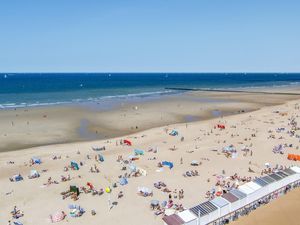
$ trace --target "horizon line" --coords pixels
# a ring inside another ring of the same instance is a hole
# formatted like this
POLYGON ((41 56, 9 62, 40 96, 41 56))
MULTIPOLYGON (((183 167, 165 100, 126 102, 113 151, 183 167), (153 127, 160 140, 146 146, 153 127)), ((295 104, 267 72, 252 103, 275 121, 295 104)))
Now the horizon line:
POLYGON ((71 72, 73 71, 67 72, 59 72, 55 71, 47 72, 1 72, 0 70, 0 74, 55 74, 53 73, 62 74, 258 74, 256 73, 265 74, 271 74, 275 73, 280 74, 300 74, 300 71, 296 72, 277 72, 279 71, 262 72, 258 71, 252 72, 243 71, 239 72, 225 72, 227 71, 221 72, 185 72, 187 71, 181 72, 161 72, 157 71, 153 72, 132 72, 128 71, 118 72, 112 72, 108 71, 104 72, 94 72, 96 71, 90 72, 71 72))

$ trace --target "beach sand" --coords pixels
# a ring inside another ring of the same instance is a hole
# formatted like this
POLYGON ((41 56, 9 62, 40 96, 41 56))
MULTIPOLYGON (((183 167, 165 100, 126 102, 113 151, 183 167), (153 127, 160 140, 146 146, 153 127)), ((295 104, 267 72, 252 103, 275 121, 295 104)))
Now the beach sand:
MULTIPOLYGON (((256 110, 262 107, 272 105, 281 104, 288 100, 298 99, 298 96, 256 94, 240 93, 198 92, 189 92, 185 94, 144 101, 130 102, 122 103, 115 105, 111 108, 103 108, 101 103, 89 104, 84 106, 80 105, 20 108, 4 110, 0 110, 0 151, 6 151, 22 149, 37 146, 61 143, 68 143, 104 139, 131 134, 155 127, 159 127, 171 124, 201 121, 221 116, 237 114, 256 110)), ((287 92, 291 91, 290 89, 281 89, 278 91, 287 92)), ((298 88, 291 90, 294 92, 299 92, 298 88)))
POLYGON ((232 225, 253 225, 262 224, 266 225, 283 224, 292 224, 294 225, 299 224, 299 220, 298 215, 300 208, 300 190, 298 189, 288 193, 287 195, 277 199, 270 204, 264 206, 255 211, 248 216, 242 217, 238 220, 232 223, 232 225))
MULTIPOLYGON (((14 151, 7 151, 0 153, 0 163, 1 167, 0 180, 0 221, 6 222, 11 219, 10 212, 15 205, 23 211, 25 215, 19 219, 25 224, 49 224, 49 214, 63 210, 68 213, 68 204, 80 204, 87 212, 78 218, 68 217, 58 224, 126 224, 130 225, 139 224, 162 224, 161 216, 155 216, 149 205, 152 198, 160 201, 167 200, 169 194, 153 187, 154 182, 163 181, 171 191, 184 189, 184 199, 174 199, 174 203, 179 203, 188 208, 193 206, 205 200, 205 193, 213 187, 219 175, 229 176, 237 173, 241 176, 258 177, 268 161, 273 167, 277 164, 285 166, 300 165, 296 162, 287 160, 287 153, 298 153, 299 140, 284 133, 274 132, 279 126, 288 129, 288 123, 291 116, 298 118, 300 100, 296 100, 299 96, 284 96, 253 94, 230 94, 214 93, 214 98, 234 99, 234 102, 227 102, 221 107, 222 103, 218 100, 216 104, 204 103, 197 98, 199 93, 193 92, 180 99, 139 104, 137 110, 133 105, 125 106, 120 110, 101 112, 97 116, 93 110, 91 117, 85 116, 92 121, 93 114, 99 122, 92 125, 98 128, 101 124, 102 129, 107 129, 120 137, 100 140, 47 145, 14 151), (104 193, 101 197, 82 193, 76 202, 68 198, 63 200, 60 193, 69 189, 69 185, 85 186, 87 182, 91 182, 97 189, 107 187, 119 181, 118 177, 128 171, 122 171, 122 165, 116 161, 118 156, 122 155, 124 159, 133 154, 134 149, 142 149, 146 153, 134 162, 136 166, 147 171, 147 176, 134 177, 128 178, 128 185, 113 188, 111 194, 104 193), (233 115, 214 118, 207 116, 205 120, 186 123, 181 119, 188 115, 200 116, 198 112, 207 107, 210 114, 212 110, 218 109, 233 115), (226 158, 222 152, 222 148, 232 144, 238 149, 238 158, 226 158), (101 163, 94 160, 97 153, 90 148, 94 146, 105 146, 106 150, 102 152, 105 160, 101 163), (276 144, 293 144, 293 147, 287 147, 284 154, 275 154, 271 151, 276 144), (153 189, 153 197, 142 197, 137 194, 138 187, 147 187, 153 189), (64 172, 64 167, 70 165, 71 160, 84 163, 78 171, 72 170, 64 172), (159 169, 156 165, 163 160, 174 162, 174 168, 170 169, 166 167, 159 169), (42 164, 29 167, 28 162, 32 156, 41 158, 42 164), (24 176, 24 180, 19 182, 10 182, 8 178, 19 173, 24 176), (41 176, 35 179, 27 179, 31 169, 36 169, 41 176), (182 174, 189 170, 199 170, 199 176, 185 177, 182 174), (254 154, 244 156, 240 149, 247 145, 254 154), (132 141, 133 146, 117 145, 122 138, 132 141), (90 167, 96 164, 101 173, 89 173, 90 167), (66 182, 60 182, 60 176, 69 174, 72 179, 66 182), (49 177, 60 183, 43 186, 49 177), (214 129, 217 123, 225 124, 226 130, 214 129), (194 167, 190 165, 192 159, 201 162, 200 166, 194 167), (174 129, 178 131, 179 136, 171 136, 167 133, 174 129), (159 149, 157 153, 147 152, 149 148, 159 149), (124 197, 117 199, 118 191, 123 191, 124 197), (109 210, 109 200, 117 203, 109 210), (51 160, 54 155, 61 156, 61 159, 51 160), (139 129, 130 129, 133 125, 138 125, 139 129), (90 213, 93 209, 98 213, 94 216, 90 213), (250 111, 245 113, 237 113, 242 110, 250 111), (274 138, 269 138, 271 129, 274 138), (162 115, 162 122, 157 122, 162 115), (14 160, 14 164, 6 163, 14 160), (122 119, 124 112, 127 117, 122 119), (254 171, 249 173, 249 167, 254 171)), ((42 109, 30 109, 32 129, 30 135, 22 134, 25 130, 27 117, 18 109, 18 115, 14 125, 18 127, 15 131, 10 130, 11 112, 1 112, 1 133, 5 132, 12 136, 9 143, 1 134, 0 142, 3 150, 3 145, 12 146, 14 141, 23 140, 25 146, 43 144, 52 142, 54 137, 56 142, 68 142, 72 139, 65 138, 65 133, 71 132, 79 127, 73 122, 83 118, 80 110, 64 109, 56 107, 52 111, 42 109), (42 116, 46 113, 47 117, 42 116)), ((201 93, 202 96, 209 93, 201 93)))

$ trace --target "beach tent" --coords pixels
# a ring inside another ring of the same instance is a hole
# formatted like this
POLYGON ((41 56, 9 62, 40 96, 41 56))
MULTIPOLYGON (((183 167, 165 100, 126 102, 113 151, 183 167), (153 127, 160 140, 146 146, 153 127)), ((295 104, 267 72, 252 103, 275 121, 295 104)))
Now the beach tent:
POLYGON ((142 150, 135 149, 134 152, 135 155, 144 155, 144 151, 142 150))
POLYGON ((219 217, 219 212, 217 207, 209 201, 207 201, 205 202, 200 204, 189 209, 194 215, 198 217, 198 225, 205 225, 215 220, 219 217))
POLYGON ((180 225, 184 224, 184 222, 179 216, 175 214, 172 214, 168 216, 165 216, 161 219, 164 221, 164 225, 180 225))
POLYGON ((17 182, 23 180, 23 177, 19 174, 15 175, 11 178, 11 181, 13 181, 17 182))
POLYGON ((75 170, 79 170, 79 166, 75 161, 71 161, 71 167, 75 170))
POLYGON ((289 153, 287 159, 289 160, 300 161, 300 155, 290 154, 289 153))
POLYGON ((232 193, 229 192, 222 195, 222 197, 228 201, 229 203, 230 201, 230 211, 234 211, 240 208, 241 207, 243 207, 240 204, 239 198, 232 194, 232 193))
POLYGON ((125 139, 123 143, 129 146, 132 146, 132 142, 130 141, 125 139))
POLYGON ((99 159, 100 162, 104 162, 104 156, 100 154, 98 155, 99 159))
POLYGON ((214 205, 218 207, 219 213, 219 217, 222 217, 230 213, 230 210, 231 206, 230 202, 225 199, 221 197, 217 197, 210 201, 210 202, 214 204, 214 205))
POLYGON ((174 130, 173 130, 168 134, 172 136, 177 136, 178 135, 178 131, 174 130))
POLYGON ((119 181, 120 185, 124 185, 128 184, 128 180, 126 178, 122 177, 122 179, 121 177, 119 181))
POLYGON ((33 156, 32 160, 34 164, 41 164, 42 163, 41 159, 34 157, 33 156))
POLYGON ((184 225, 197 225, 198 220, 196 216, 191 212, 189 210, 185 210, 183 211, 178 213, 178 216, 184 221, 184 225))
POLYGON ((171 169, 172 169, 174 165, 173 164, 172 162, 164 161, 162 163, 163 166, 167 166, 171 169))
POLYGON ((31 170, 30 173, 30 175, 28 175, 32 178, 35 178, 40 176, 38 172, 35 170, 31 170))

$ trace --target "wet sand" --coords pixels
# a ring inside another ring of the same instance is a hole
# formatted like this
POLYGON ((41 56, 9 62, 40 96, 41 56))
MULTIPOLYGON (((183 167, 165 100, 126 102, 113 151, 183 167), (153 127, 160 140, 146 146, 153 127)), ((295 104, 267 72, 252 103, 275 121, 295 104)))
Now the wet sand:
POLYGON ((86 141, 116 137, 131 134, 152 128, 164 126, 176 123, 187 123, 197 121, 201 121, 222 116, 237 114, 256 110, 266 106, 281 104, 288 100, 296 99, 300 96, 273 95, 246 93, 194 92, 189 92, 181 95, 171 96, 153 100, 121 103, 111 108, 103 108, 100 103, 91 104, 87 106, 74 105, 27 108, 21 108, 6 110, 0 110, 0 150, 2 152, 58 143, 69 143, 81 141, 86 141))
POLYGON ((300 189, 295 189, 286 195, 279 198, 273 201, 272 203, 259 208, 251 213, 250 215, 243 217, 236 221, 231 223, 233 225, 257 225, 261 224, 266 225, 299 225, 300 223, 299 215, 300 209, 300 189))

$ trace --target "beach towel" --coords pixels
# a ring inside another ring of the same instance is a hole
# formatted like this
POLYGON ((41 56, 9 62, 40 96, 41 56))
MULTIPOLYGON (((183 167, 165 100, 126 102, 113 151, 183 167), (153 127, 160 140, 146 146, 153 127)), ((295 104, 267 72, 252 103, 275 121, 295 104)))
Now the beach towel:
POLYGON ((144 151, 142 150, 135 149, 134 151, 135 155, 144 155, 144 151))
POLYGON ((62 212, 57 212, 55 213, 51 215, 50 214, 50 219, 52 223, 58 222, 62 221, 65 217, 65 214, 62 212))
POLYGON ((174 130, 173 130, 168 134, 172 136, 177 136, 178 135, 178 131, 174 130))
POLYGON ((122 179, 121 177, 119 181, 120 185, 124 185, 128 184, 128 180, 126 178, 122 177, 122 179))

